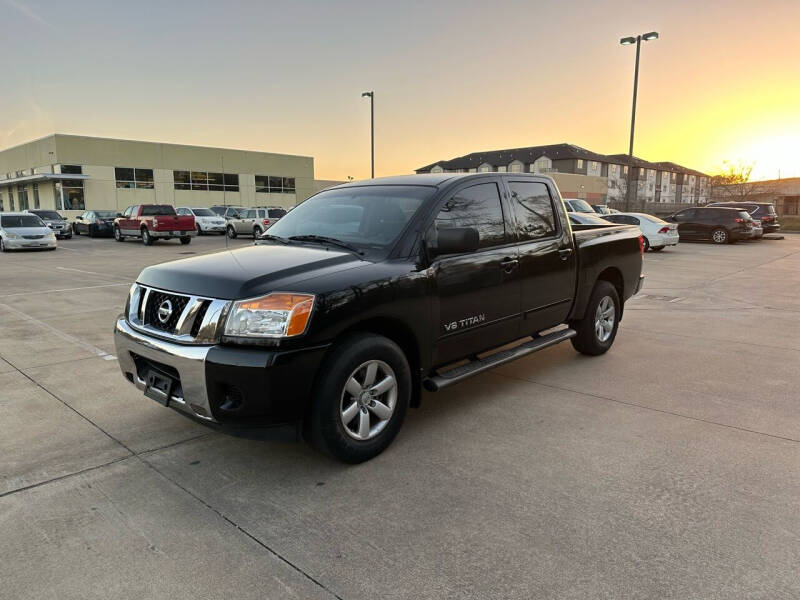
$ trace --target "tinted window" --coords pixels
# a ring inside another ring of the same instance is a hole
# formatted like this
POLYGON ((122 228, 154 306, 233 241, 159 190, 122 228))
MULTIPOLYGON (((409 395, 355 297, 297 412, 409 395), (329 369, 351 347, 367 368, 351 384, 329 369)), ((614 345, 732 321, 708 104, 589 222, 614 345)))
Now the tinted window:
POLYGON ((36 211, 34 214, 44 219, 59 220, 63 220, 63 218, 60 214, 55 211, 49 211, 44 210, 40 211, 36 211))
POLYGON ((186 190, 190 189, 190 171, 173 171, 174 183, 174 188, 180 190, 186 190))
POLYGON ((45 226, 42 220, 36 215, 31 214, 29 215, 18 215, 4 216, 0 217, 0 224, 3 228, 38 227, 43 227, 45 226))
POLYGON ((546 185, 538 182, 524 182, 510 181, 509 185, 513 209, 517 218, 520 241, 535 239, 555 234, 557 228, 555 215, 551 199, 546 185))
POLYGON ((221 216, 224 215, 226 211, 226 207, 222 206, 215 206, 210 209, 214 214, 221 216))
POLYGON ((195 216, 202 217, 212 217, 216 216, 216 213, 209 209, 201 208, 196 208, 191 210, 195 216))
POLYGON ((62 174, 82 174, 82 167, 79 165, 62 165, 60 170, 62 174))
POLYGON ((117 215, 116 211, 105 210, 103 211, 94 211, 94 215, 99 218, 104 218, 106 219, 111 218, 115 218, 117 215))
POLYGON ((694 218, 697 211, 696 209, 688 209, 683 211, 678 212, 675 216, 676 220, 682 221, 686 221, 694 218))
POLYGON ((268 213, 269 218, 274 219, 278 219, 282 217, 286 214, 286 211, 282 209, 270 209, 269 208, 268 213))
POLYGON ((497 183, 487 183, 469 187, 459 191, 449 200, 445 202, 435 220, 435 226, 436 230, 455 227, 475 227, 479 233, 479 247, 489 247, 505 243, 505 235, 504 220, 497 183))
POLYGON ((141 216, 163 216, 174 215, 176 214, 174 208, 170 205, 146 205, 142 207, 141 216))
POLYGON ((256 210, 248 210, 243 214, 243 218, 257 218, 258 215, 256 210))

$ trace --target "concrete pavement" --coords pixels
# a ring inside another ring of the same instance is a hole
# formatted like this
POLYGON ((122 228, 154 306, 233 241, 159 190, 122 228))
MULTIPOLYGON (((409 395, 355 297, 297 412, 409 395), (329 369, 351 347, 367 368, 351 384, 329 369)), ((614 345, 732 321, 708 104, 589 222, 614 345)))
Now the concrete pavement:
POLYGON ((603 357, 585 358, 562 344, 436 394, 426 394, 389 450, 371 462, 353 467, 332 462, 292 439, 251 440, 216 434, 143 397, 120 376, 113 354, 111 326, 138 271, 149 264, 224 248, 223 238, 196 238, 188 248, 171 241, 144 248, 140 243, 80 238, 61 242, 58 252, 0 255, 0 598, 62 598, 796 598, 800 593, 800 505, 799 320, 800 236, 721 247, 697 243, 646 255, 647 282, 642 295, 629 303, 613 350, 603 357))

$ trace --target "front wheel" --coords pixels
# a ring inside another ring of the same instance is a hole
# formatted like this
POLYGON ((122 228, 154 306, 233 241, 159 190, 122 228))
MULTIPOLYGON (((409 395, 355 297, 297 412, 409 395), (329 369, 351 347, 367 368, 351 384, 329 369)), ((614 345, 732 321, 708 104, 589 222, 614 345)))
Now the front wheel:
POLYGON ((618 328, 621 304, 616 288, 610 283, 602 280, 597 282, 591 296, 583 318, 578 321, 573 321, 569 324, 578 334, 571 339, 572 346, 579 352, 588 355, 600 355, 609 350, 614 341, 618 328))
POLYGON ((718 228, 713 231, 711 235, 712 241, 717 244, 724 244, 729 243, 729 236, 727 231, 722 228, 718 228))
POLYGON ((198 224, 196 224, 196 228, 197 234, 198 236, 203 235, 203 232, 200 225, 198 224))
POLYGON ((319 380, 315 383, 310 412, 304 423, 305 438, 319 450, 341 461, 354 464, 366 461, 380 454, 393 440, 402 425, 411 397, 411 372, 406 358, 400 347, 388 338, 369 333, 351 335, 338 343, 319 371, 319 380))
POLYGON ((0 237, 0 252, 6 252, 7 250, 4 244, 2 237, 0 237))
POLYGON ((73 224, 72 226, 72 230, 74 235, 79 236, 80 234, 77 224, 73 224))
POLYGON ((114 226, 113 230, 114 238, 115 240, 119 242, 124 242, 125 241, 120 229, 118 226, 114 226))
POLYGON ((180 243, 183 245, 188 245, 191 241, 191 237, 181 237, 180 239, 180 243))

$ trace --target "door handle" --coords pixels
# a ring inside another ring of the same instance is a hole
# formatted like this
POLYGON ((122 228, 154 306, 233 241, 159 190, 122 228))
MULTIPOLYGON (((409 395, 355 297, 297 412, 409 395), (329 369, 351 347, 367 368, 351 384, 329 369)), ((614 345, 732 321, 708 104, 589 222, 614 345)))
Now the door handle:
POLYGON ((500 263, 500 265, 506 273, 510 273, 514 271, 517 267, 519 263, 519 260, 511 257, 505 257, 500 263))
POLYGON ((561 260, 564 261, 568 259, 572 254, 574 249, 570 248, 566 248, 558 251, 561 260))

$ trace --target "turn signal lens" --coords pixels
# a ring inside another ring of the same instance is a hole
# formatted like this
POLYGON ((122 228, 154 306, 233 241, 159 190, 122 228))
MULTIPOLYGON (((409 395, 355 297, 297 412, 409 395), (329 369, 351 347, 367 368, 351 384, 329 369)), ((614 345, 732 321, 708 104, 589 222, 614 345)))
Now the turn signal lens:
POLYGON ((310 319, 314 301, 314 294, 275 293, 258 298, 235 302, 227 319, 225 329, 225 335, 248 337, 290 337, 304 334, 310 319))
POLYGON ((640 254, 643 258, 644 254, 644 239, 643 235, 640 235, 638 239, 639 240, 640 254))

